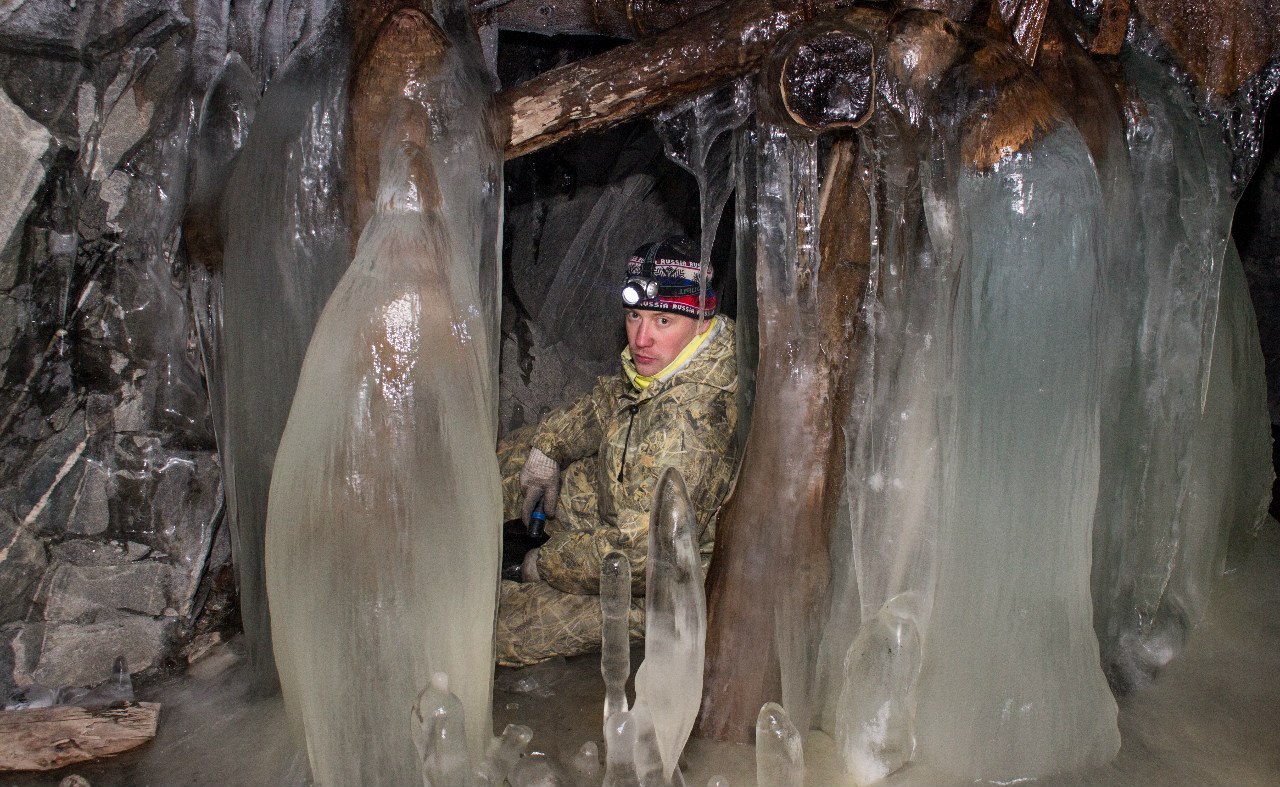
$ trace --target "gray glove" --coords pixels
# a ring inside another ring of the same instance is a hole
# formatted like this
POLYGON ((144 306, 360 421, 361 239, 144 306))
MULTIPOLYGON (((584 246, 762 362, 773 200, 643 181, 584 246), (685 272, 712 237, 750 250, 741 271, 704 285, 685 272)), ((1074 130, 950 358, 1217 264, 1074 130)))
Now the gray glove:
POLYGON ((544 514, 553 518, 559 490, 560 472, 557 463, 538 449, 532 448, 519 476, 519 484, 523 494, 522 509, 522 519, 527 524, 539 500, 542 500, 544 514))

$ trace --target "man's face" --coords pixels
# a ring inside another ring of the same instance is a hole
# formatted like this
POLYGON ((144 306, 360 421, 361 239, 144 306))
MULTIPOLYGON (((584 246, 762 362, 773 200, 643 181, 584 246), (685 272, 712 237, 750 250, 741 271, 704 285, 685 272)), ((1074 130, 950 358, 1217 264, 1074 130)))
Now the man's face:
MULTIPOLYGON (((693 318, 668 312, 639 309, 627 309, 625 321, 629 347, 637 372, 644 376, 651 376, 659 372, 672 362, 697 333, 698 321, 693 318)), ((703 321, 704 332, 709 326, 709 321, 703 321)))

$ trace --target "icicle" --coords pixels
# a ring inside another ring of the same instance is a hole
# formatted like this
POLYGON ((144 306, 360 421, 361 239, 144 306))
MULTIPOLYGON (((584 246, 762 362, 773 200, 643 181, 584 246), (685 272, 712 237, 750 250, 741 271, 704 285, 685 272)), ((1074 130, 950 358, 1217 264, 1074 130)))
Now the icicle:
POLYGON ((805 770, 802 737, 783 707, 771 702, 762 706, 756 722, 756 782, 759 787, 803 787, 805 770))
POLYGON ((732 138, 726 134, 742 125, 754 109, 753 93, 750 80, 745 79, 698 96, 659 114, 655 120, 655 128, 662 139, 667 157, 690 172, 698 184, 700 209, 701 267, 699 305, 705 307, 706 287, 711 274, 710 259, 721 215, 734 186, 732 138))

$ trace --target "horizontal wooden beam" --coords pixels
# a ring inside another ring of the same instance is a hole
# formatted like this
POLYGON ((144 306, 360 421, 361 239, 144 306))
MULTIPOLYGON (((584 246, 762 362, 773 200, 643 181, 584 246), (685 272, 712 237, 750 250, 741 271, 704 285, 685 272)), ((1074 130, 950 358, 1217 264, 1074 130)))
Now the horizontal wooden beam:
POLYGON ((855 4, 851 0, 740 0, 714 8, 652 38, 620 46, 600 55, 558 67, 500 93, 497 98, 500 117, 509 117, 508 159, 538 150, 574 135, 601 130, 707 90, 756 70, 782 34, 822 13, 855 4))

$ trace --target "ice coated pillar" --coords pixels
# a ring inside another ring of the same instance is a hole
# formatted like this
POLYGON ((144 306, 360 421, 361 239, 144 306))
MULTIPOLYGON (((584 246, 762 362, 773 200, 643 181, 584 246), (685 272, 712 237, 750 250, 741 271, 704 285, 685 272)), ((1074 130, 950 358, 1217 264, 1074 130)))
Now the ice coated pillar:
MULTIPOLYGON (((944 246, 958 278, 948 365, 954 392, 941 408, 945 458, 936 593, 922 668, 917 719, 921 759, 965 779, 1010 779, 1032 777, 1107 762, 1119 748, 1116 707, 1100 668, 1089 593, 1090 537, 1098 480, 1099 338, 1096 328, 1101 193, 1084 143, 1072 126, 1062 125, 1047 137, 981 171, 964 166, 933 177, 939 203, 948 207, 955 224, 929 228, 951 233, 944 246)), ((940 160, 955 153, 934 150, 940 160)))
MULTIPOLYGON (((493 345, 493 283, 483 272, 494 253, 486 195, 499 194, 500 154, 484 124, 486 97, 457 45, 426 50, 436 59, 404 63, 401 98, 389 98, 376 203, 350 266, 329 300, 313 334, 272 477, 267 533, 267 575, 275 650, 287 709, 304 730, 314 778, 321 784, 414 784, 422 778, 408 720, 413 699, 436 672, 448 672, 450 688, 465 709, 470 757, 478 762, 491 736, 493 633, 502 515, 497 461, 493 345)), ((443 35, 427 15, 408 9, 392 16, 382 31, 390 52, 402 52, 415 41, 443 35)))

